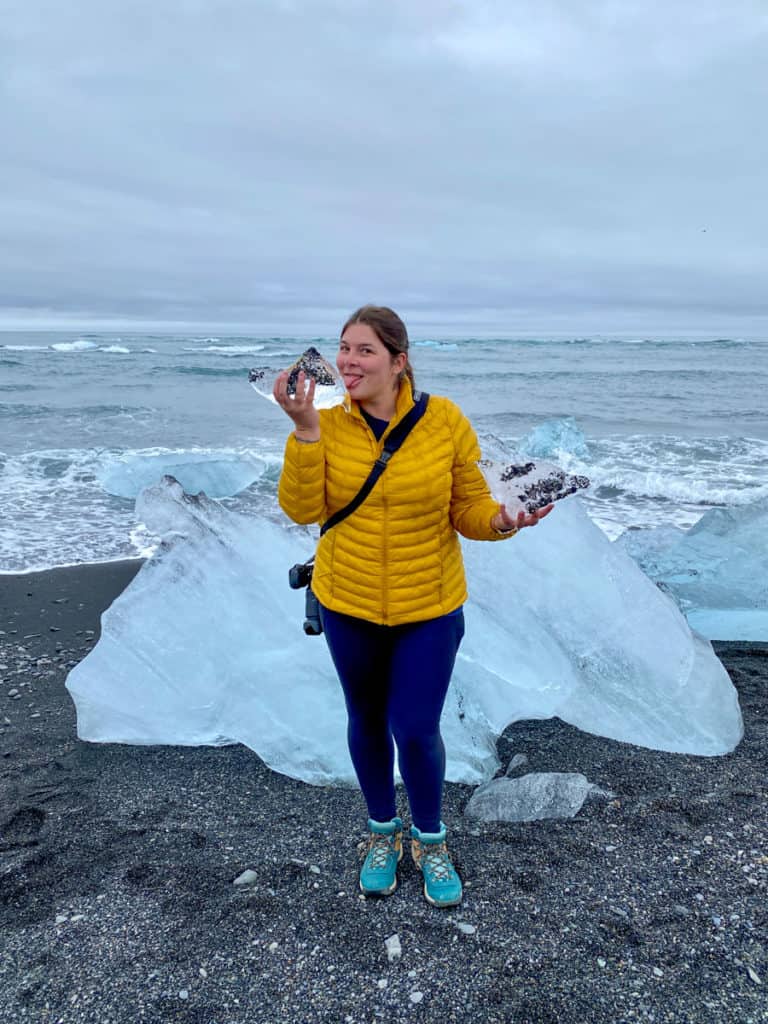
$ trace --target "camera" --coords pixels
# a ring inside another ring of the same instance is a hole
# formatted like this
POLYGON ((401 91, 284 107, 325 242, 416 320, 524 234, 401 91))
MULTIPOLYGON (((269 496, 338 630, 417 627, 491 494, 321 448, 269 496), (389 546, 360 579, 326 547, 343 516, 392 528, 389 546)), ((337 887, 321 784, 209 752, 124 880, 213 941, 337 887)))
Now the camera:
POLYGON ((303 629, 306 635, 315 636, 323 634, 323 628, 320 616, 320 605, 311 588, 313 562, 297 563, 289 569, 289 584, 291 588, 297 590, 306 587, 305 600, 305 619, 303 623, 303 629))
POLYGON ((311 583, 313 566, 311 562, 296 564, 289 569, 289 586, 293 589, 300 589, 304 587, 308 587, 311 583))

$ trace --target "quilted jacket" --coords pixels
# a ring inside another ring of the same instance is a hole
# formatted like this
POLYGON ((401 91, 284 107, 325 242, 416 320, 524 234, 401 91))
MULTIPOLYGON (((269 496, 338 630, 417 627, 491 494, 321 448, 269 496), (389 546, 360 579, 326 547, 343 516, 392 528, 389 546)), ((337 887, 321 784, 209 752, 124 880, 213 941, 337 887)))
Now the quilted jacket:
MULTIPOLYGON (((312 587, 320 602, 330 609, 380 624, 393 625, 429 619, 452 612, 466 600, 467 592, 461 549, 457 533, 474 540, 502 540, 490 521, 499 510, 478 467, 480 449, 473 428, 457 406, 445 397, 430 396, 428 407, 361 506, 321 538, 316 555, 312 587)), ((320 412, 321 440, 302 444, 291 434, 288 438, 278 492, 281 509, 298 524, 323 523, 330 515, 350 502, 362 486, 392 429, 415 403, 409 381, 402 381, 394 417, 378 442, 356 403, 347 396, 345 403, 320 412)))

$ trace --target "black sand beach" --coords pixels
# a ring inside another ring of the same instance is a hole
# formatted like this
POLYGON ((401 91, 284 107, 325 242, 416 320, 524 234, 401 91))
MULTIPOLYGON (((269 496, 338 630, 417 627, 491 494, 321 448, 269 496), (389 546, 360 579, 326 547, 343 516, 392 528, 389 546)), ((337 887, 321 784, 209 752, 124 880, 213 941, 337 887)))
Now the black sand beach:
POLYGON ((362 798, 353 789, 314 788, 273 773, 247 748, 134 747, 84 744, 76 739, 74 707, 63 685, 68 671, 97 640, 100 613, 128 583, 139 563, 121 563, 0 578, 0 1014, 2 1022, 246 1024, 257 1022, 479 1021, 554 1024, 640 1022, 768 1022, 768 646, 716 646, 739 692, 747 733, 734 754, 712 759, 659 753, 593 737, 556 721, 516 724, 498 742, 503 764, 518 752, 528 756, 526 771, 580 771, 616 797, 588 802, 574 820, 478 826, 461 816, 471 789, 449 784, 444 812, 467 893, 463 906, 443 912, 424 904, 414 867, 404 858, 399 891, 386 901, 364 901, 357 892, 357 846, 364 834, 362 798), (398 934, 403 956, 389 963, 384 939, 398 934), (255 874, 250 885, 232 884, 248 868, 255 874))

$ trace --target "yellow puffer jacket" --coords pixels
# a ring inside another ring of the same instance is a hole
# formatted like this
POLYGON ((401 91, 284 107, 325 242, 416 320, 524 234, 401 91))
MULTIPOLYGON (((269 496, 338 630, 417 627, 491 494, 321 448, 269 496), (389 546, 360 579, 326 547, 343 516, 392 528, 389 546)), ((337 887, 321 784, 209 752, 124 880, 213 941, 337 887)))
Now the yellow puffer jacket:
MULTIPOLYGON (((428 407, 361 506, 321 538, 316 555, 312 587, 320 602, 330 609, 381 624, 394 625, 433 618, 454 611, 467 599, 466 582, 457 531, 470 540, 502 540, 490 522, 499 509, 478 467, 480 449, 473 428, 457 406, 445 397, 430 396, 428 407)), ((380 441, 376 441, 356 402, 347 397, 345 404, 320 411, 321 441, 304 444, 289 435, 279 487, 279 505, 296 523, 322 523, 355 497, 380 454, 389 432, 415 404, 410 383, 404 380, 399 391, 395 416, 380 441)))

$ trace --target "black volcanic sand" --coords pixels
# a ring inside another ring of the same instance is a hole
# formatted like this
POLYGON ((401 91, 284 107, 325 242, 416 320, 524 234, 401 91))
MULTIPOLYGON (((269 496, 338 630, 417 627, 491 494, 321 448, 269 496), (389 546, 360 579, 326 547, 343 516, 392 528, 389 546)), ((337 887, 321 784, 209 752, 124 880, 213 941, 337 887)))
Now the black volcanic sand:
POLYGON ((768 649, 720 644, 717 649, 739 692, 746 725, 745 738, 733 755, 709 759, 655 752, 586 735, 556 720, 516 724, 498 741, 502 762, 524 752, 530 771, 578 771, 617 796, 588 802, 574 820, 477 826, 461 816, 471 788, 447 785, 445 814, 467 895, 461 908, 439 911, 424 903, 414 866, 404 858, 399 890, 386 901, 363 900, 357 892, 358 845, 365 831, 363 802, 355 789, 311 787, 274 773, 245 747, 202 748, 93 745, 76 740, 74 708, 63 684, 67 673, 97 640, 100 613, 131 579, 139 563, 122 563, 0 578, 0 1013, 1 1021, 226 1023, 269 1022, 481 1021, 486 1022, 735 1022, 768 1022, 768 809, 768 649), (403 957, 389 964, 384 939, 397 933, 403 957), (254 884, 238 887, 232 883, 247 868, 255 872, 254 884))

